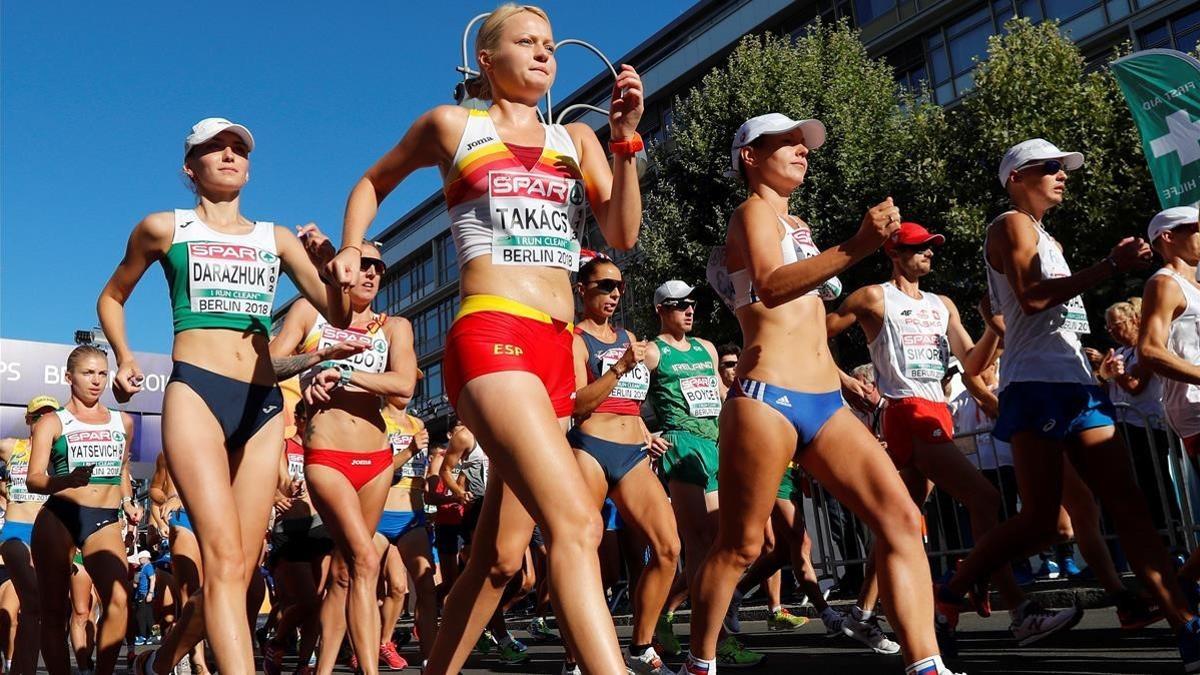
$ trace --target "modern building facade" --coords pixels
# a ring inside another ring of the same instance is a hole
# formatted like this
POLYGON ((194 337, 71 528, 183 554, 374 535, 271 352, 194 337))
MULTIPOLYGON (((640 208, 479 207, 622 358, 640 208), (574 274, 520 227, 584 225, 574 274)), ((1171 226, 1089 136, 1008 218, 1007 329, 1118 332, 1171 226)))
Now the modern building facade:
MULTIPOLYGON (((1060 20, 1063 31, 1076 41, 1089 62, 1100 63, 1123 41, 1131 41, 1137 49, 1163 47, 1191 52, 1200 40, 1200 0, 702 0, 616 62, 635 64, 646 86, 646 110, 640 131, 647 140, 661 141, 671 123, 672 102, 726 57, 744 34, 766 32, 797 37, 817 16, 827 21, 845 18, 858 29, 869 52, 890 62, 896 69, 897 80, 911 88, 926 80, 938 104, 953 105, 972 87, 975 60, 986 56, 987 37, 999 33, 1004 22, 1016 15, 1060 20)), ((411 319, 419 363, 425 375, 413 404, 414 412, 430 419, 450 413, 445 397, 441 361, 444 338, 458 309, 458 273, 444 200, 440 192, 431 195, 378 235, 389 267, 375 309, 411 319)), ((603 106, 611 86, 609 72, 598 66, 598 75, 565 99, 556 102, 556 111, 580 103, 603 106)), ((590 123, 603 138, 608 128, 600 115, 581 111, 570 119, 590 123)), ((594 231, 584 234, 584 245, 602 243, 594 231)), ((429 425, 436 433, 441 426, 434 418, 429 425)))

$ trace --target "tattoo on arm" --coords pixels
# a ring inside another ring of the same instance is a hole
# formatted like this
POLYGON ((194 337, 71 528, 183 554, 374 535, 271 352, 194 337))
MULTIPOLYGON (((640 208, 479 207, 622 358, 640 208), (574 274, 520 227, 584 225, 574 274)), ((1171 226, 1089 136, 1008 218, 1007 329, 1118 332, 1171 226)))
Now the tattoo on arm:
POLYGON ((278 380, 285 380, 306 370, 314 366, 321 361, 321 356, 319 352, 316 352, 276 358, 272 358, 272 364, 278 380))

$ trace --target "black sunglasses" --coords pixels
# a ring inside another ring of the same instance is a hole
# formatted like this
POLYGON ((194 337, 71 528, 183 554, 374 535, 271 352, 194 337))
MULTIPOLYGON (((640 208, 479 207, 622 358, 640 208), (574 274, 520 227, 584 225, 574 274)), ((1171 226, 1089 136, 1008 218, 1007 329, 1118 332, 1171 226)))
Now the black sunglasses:
POLYGON ((381 275, 385 272, 386 268, 385 264, 380 258, 366 257, 362 257, 360 260, 360 271, 365 272, 372 267, 375 267, 378 274, 381 275))
POLYGON ((929 243, 922 243, 924 244, 896 245, 894 249, 912 253, 919 253, 927 251, 932 251, 934 248, 933 244, 929 243))
POLYGON ((610 294, 615 290, 619 290, 623 294, 626 288, 625 280, 606 278, 591 282, 592 287, 601 291, 606 294, 610 294))
POLYGON ((1039 168, 1042 175, 1055 175, 1063 170, 1063 163, 1059 160, 1052 160, 1041 162, 1035 164, 1031 164, 1021 167, 1020 171, 1025 171, 1030 169, 1039 168))
POLYGON ((737 359, 732 361, 721 361, 719 365, 722 368, 735 368, 738 364, 737 359))
POLYGON ((664 300, 660 303, 661 305, 669 308, 683 311, 689 308, 694 308, 696 305, 696 300, 689 298, 685 298, 681 299, 668 299, 664 300))

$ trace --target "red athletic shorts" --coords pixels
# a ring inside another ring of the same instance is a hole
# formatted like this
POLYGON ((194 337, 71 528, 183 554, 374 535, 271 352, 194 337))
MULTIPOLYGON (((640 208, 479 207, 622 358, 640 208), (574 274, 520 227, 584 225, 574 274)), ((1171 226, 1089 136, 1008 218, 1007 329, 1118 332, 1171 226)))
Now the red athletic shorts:
POLYGON ((915 440, 927 444, 945 443, 953 441, 953 423, 949 407, 944 403, 916 397, 889 400, 884 410, 883 425, 883 435, 887 446, 887 450, 897 468, 902 470, 911 463, 915 440))
POLYGON ((455 407, 462 388, 474 378, 495 372, 522 371, 536 375, 543 382, 557 417, 569 417, 573 411, 576 384, 573 363, 573 334, 571 325, 554 319, 545 313, 510 299, 488 295, 473 295, 464 299, 458 315, 447 336, 443 367, 444 381, 450 403, 455 407))
POLYGON ((357 491, 385 470, 392 467, 392 450, 391 447, 377 451, 348 451, 328 449, 305 448, 305 466, 320 465, 332 468, 343 474, 357 491))

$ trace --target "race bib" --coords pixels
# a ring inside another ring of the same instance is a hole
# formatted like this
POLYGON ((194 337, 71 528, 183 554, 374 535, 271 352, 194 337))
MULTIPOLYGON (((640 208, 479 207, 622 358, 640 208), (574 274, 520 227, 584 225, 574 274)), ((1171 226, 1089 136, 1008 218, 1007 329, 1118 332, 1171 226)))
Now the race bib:
POLYGON ((383 336, 382 330, 370 333, 352 329, 340 329, 326 323, 322 328, 321 335, 318 344, 318 350, 326 349, 342 342, 347 342, 365 347, 364 351, 345 359, 341 359, 335 362, 349 365, 354 369, 362 372, 379 373, 385 372, 387 366, 388 352, 388 342, 383 336))
POLYGON ((428 454, 426 450, 422 450, 415 454, 406 462, 400 468, 400 473, 403 478, 417 479, 421 479, 425 478, 428 464, 428 454))
MULTIPOLYGON (((1060 319, 1057 327, 1062 330, 1081 334, 1090 334, 1090 326, 1081 296, 1074 296, 1056 310, 1060 313, 1060 319)), ((1042 232, 1041 236, 1047 239, 1047 245, 1038 244, 1038 252, 1043 258, 1043 267, 1044 275, 1049 278, 1061 278, 1071 276, 1071 271, 1057 243, 1048 233, 1042 232)))
POLYGON ((199 313, 229 313, 268 317, 271 312, 279 272, 279 257, 273 253, 250 246, 215 242, 188 242, 188 280, 191 311, 199 313))
MULTIPOLYGON (((790 235, 798 260, 808 259, 820 254, 820 250, 813 241, 810 230, 805 228, 791 230, 790 235)), ((823 301, 830 301, 839 297, 842 291, 842 285, 839 279, 835 276, 828 279, 815 289, 805 295, 818 295, 823 301)))
POLYGON ((1079 334, 1090 334, 1090 325, 1082 299, 1078 296, 1070 299, 1064 306, 1065 314, 1062 325, 1062 329, 1079 334))
POLYGON ((9 499, 13 502, 26 502, 39 503, 47 500, 48 495, 28 492, 27 485, 28 463, 12 464, 10 472, 9 499))
POLYGON ((125 448, 125 433, 108 429, 90 429, 66 433, 68 472, 72 471, 79 467, 93 466, 92 478, 115 478, 120 476, 125 448))
POLYGON ((680 380, 680 388, 688 407, 689 415, 693 417, 716 417, 720 415, 721 403, 716 377, 709 375, 685 377, 680 380))
POLYGON ((288 474, 292 480, 304 480, 305 476, 304 469, 304 455, 301 453, 294 453, 286 452, 288 474))
MULTIPOLYGON (((620 377, 616 386, 611 392, 610 397, 640 401, 644 401, 648 393, 650 382, 650 370, 642 363, 638 363, 635 367, 620 377)), ((625 352, 625 347, 611 349, 599 355, 602 368, 601 373, 608 371, 618 362, 625 352)))
POLYGON ((706 268, 706 278, 710 285, 718 296, 731 311, 736 310, 736 291, 731 277, 728 272, 725 246, 717 246, 712 249, 706 268))
POLYGON ((488 176, 489 204, 493 234, 492 263, 499 265, 548 266, 574 271, 578 269, 580 245, 575 235, 584 229, 585 199, 582 181, 570 178, 517 171, 491 171, 488 176))
POLYGON ((944 336, 924 334, 903 334, 901 338, 904 360, 904 375, 913 380, 939 381, 944 377, 948 360, 948 350, 944 336))

